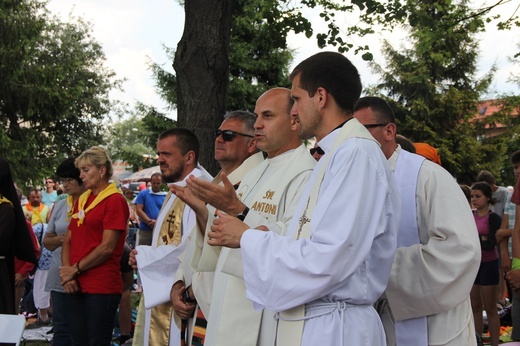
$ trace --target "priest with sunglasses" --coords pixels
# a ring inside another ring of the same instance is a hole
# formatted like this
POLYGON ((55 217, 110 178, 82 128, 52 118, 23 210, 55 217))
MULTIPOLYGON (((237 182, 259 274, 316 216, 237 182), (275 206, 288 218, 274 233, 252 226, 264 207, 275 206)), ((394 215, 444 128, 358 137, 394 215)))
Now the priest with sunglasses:
MULTIPOLYGON (((293 102, 290 96, 290 90, 283 88, 275 88, 267 91, 257 100, 255 108, 256 121, 254 125, 256 146, 267 154, 267 159, 246 174, 235 193, 232 183, 225 174, 221 174, 223 186, 209 184, 197 178, 190 178, 187 183, 192 193, 221 212, 237 217, 253 228, 267 229, 283 235, 292 218, 295 205, 316 163, 298 137, 296 120, 289 115, 293 102)), ((255 310, 252 303, 246 297, 240 249, 208 246, 208 235, 214 216, 208 213, 208 220, 205 234, 195 232, 203 246, 202 251, 194 256, 191 264, 197 272, 214 272, 215 277, 211 297, 205 345, 274 345, 275 327, 274 313, 266 310, 255 310)), ((202 299, 194 293, 198 301, 202 299)))

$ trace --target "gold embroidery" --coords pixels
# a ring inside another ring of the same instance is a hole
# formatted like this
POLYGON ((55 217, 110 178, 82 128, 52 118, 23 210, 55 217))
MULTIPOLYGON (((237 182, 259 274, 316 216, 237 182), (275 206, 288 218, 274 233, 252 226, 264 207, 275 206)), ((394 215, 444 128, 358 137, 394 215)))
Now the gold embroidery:
POLYGON ((277 205, 268 203, 255 201, 256 202, 252 205, 251 209, 259 212, 267 214, 276 215, 277 209, 277 205))
MULTIPOLYGON (((167 215, 159 231, 160 232, 157 241, 157 246, 164 245, 172 245, 179 246, 182 240, 182 220, 184 208, 186 204, 178 198, 176 198, 169 210, 167 215)), ((152 308, 150 324, 149 345, 169 345, 170 329, 170 322, 172 317, 178 317, 175 315, 173 316, 173 306, 170 302, 152 308)), ((179 321, 175 318, 176 324, 179 325, 179 321)))

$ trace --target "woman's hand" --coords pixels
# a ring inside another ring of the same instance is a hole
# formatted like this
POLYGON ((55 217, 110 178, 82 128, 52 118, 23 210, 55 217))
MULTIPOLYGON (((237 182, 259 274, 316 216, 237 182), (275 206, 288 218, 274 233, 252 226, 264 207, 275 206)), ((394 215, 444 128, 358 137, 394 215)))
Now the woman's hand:
POLYGON ((75 279, 74 279, 70 281, 69 281, 63 285, 65 292, 71 294, 79 293, 80 291, 79 285, 75 279))
POLYGON ((77 268, 74 266, 61 266, 60 269, 60 284, 65 287, 65 284, 71 281, 76 277, 77 273, 77 268))

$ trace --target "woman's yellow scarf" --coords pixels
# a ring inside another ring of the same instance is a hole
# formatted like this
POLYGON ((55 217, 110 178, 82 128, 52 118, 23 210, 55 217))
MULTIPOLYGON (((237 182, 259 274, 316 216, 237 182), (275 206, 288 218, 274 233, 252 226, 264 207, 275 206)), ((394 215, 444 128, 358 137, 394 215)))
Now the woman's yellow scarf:
POLYGON ((13 205, 12 202, 0 194, 0 204, 5 203, 7 203, 11 205, 11 206, 13 205))
POLYGON ((73 213, 73 198, 70 194, 69 196, 68 194, 66 202, 67 204, 67 212, 66 221, 69 223, 73 213))
POLYGON ((77 223, 78 227, 82 225, 84 219, 87 213, 95 207, 106 198, 116 193, 122 194, 120 190, 118 190, 115 183, 110 183, 104 190, 100 192, 91 204, 85 209, 85 205, 92 192, 90 189, 85 192, 79 197, 78 204, 78 212, 72 215, 72 218, 78 219, 77 223))

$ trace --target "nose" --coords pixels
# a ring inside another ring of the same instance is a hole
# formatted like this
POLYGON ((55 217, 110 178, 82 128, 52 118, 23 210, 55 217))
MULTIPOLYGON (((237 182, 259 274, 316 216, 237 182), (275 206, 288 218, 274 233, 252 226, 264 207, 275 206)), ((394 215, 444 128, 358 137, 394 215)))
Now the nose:
POLYGON ((223 140, 222 133, 218 135, 215 139, 215 143, 224 143, 225 141, 223 140))
POLYGON ((261 116, 258 116, 255 121, 254 126, 255 129, 259 129, 263 127, 263 123, 261 119, 261 116))
POLYGON ((297 107, 296 103, 294 103, 291 108, 290 113, 291 117, 292 115, 293 117, 298 115, 297 107))

